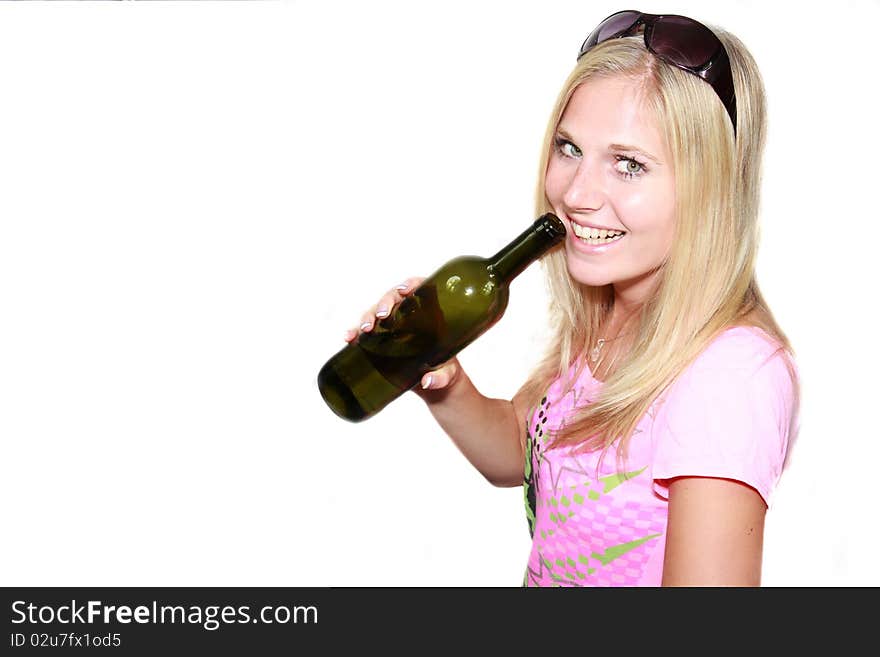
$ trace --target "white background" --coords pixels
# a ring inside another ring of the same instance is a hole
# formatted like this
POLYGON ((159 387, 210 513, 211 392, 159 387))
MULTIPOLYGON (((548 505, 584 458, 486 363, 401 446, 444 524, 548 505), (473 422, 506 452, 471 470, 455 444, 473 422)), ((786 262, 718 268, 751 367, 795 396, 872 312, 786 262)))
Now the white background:
MULTIPOLYGON (((519 586, 530 545, 520 489, 493 489, 462 457, 414 395, 406 395, 363 424, 344 423, 324 406, 314 382, 320 365, 344 344, 341 336, 384 291, 409 275, 426 275, 453 255, 490 255, 530 224, 540 141, 552 103, 586 34, 620 3, 575 1, 515 2, 349 0, 301 2, 1 2, 0 16, 0 585, 519 586)), ((764 75, 770 106, 758 282, 797 351, 804 389, 801 438, 766 524, 765 585, 880 585, 877 475, 875 275, 878 259, 876 39, 880 2, 725 2, 641 2, 642 11, 686 14, 733 31, 750 47, 764 75), (857 27, 835 34, 833 15, 857 27)), ((510 397, 534 363, 545 326, 543 274, 537 265, 516 279, 506 316, 460 358, 484 394, 510 397)))

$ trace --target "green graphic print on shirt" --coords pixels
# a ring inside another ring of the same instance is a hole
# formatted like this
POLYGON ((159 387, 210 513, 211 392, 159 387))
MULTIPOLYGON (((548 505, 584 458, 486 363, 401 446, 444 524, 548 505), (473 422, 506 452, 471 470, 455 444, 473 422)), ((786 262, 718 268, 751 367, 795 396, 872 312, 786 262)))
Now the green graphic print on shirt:
MULTIPOLYGON (((666 529, 661 515, 630 500, 618 488, 650 486, 647 465, 623 472, 595 476, 596 455, 572 456, 567 448, 545 451, 546 430, 560 426, 564 420, 545 395, 538 407, 528 414, 523 489, 525 512, 533 544, 532 553, 522 586, 541 585, 559 586, 628 585, 638 581, 648 556, 666 529)), ((571 406, 580 393, 576 391, 571 406)))

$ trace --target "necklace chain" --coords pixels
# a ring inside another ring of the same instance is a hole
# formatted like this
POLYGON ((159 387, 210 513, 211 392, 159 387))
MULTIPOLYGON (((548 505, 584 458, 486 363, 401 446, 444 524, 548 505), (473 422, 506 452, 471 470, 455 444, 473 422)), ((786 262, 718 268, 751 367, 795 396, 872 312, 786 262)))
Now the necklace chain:
POLYGON ((602 349, 606 343, 616 340, 624 336, 629 334, 625 333, 609 339, 599 338, 596 344, 590 352, 590 356, 591 362, 596 363, 599 359, 602 349))
MULTIPOLYGON (((599 360, 602 349, 607 342, 613 341, 630 334, 632 330, 626 332, 609 339, 602 338, 598 338, 595 346, 589 352, 591 362, 595 364, 599 360)), ((627 324, 631 313, 625 316, 625 318, 621 325, 621 329, 627 324)))

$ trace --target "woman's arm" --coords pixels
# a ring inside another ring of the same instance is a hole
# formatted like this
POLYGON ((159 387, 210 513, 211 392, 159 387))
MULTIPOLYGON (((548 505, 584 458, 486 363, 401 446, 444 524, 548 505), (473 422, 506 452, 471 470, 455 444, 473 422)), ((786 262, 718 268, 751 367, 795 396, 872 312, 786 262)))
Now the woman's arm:
POLYGON ((669 512, 662 586, 760 586, 764 527, 766 508, 764 500, 756 490, 745 484, 734 480, 708 477, 679 477, 668 481, 669 512))
MULTIPOLYGON (((463 370, 457 358, 453 358, 423 376, 421 384, 413 389, 426 403, 434 418, 472 465, 494 486, 509 487, 522 485, 524 473, 525 419, 529 403, 522 393, 523 388, 510 400, 488 398, 480 393, 463 370)), ((394 307, 415 290, 425 279, 420 277, 412 277, 388 292, 362 316, 360 330, 370 331, 378 319, 388 316, 394 307)), ((345 340, 350 343, 358 336, 358 329, 353 328, 346 332, 345 340)))
POLYGON ((440 389, 414 390, 427 404, 434 418, 472 465, 492 484, 499 487, 522 486, 524 473, 525 419, 529 402, 521 394, 522 389, 510 400, 488 398, 480 393, 463 370, 457 359, 453 359, 432 373, 435 381, 440 385, 440 389))

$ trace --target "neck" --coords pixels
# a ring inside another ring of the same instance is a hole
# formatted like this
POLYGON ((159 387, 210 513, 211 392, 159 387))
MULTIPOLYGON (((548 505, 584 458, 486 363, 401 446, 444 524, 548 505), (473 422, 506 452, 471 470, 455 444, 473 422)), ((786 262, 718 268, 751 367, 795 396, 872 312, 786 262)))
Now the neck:
POLYGON ((640 305, 630 309, 619 309, 616 300, 615 304, 603 324, 603 328, 598 336, 608 341, 624 334, 624 331, 640 308, 640 305))

